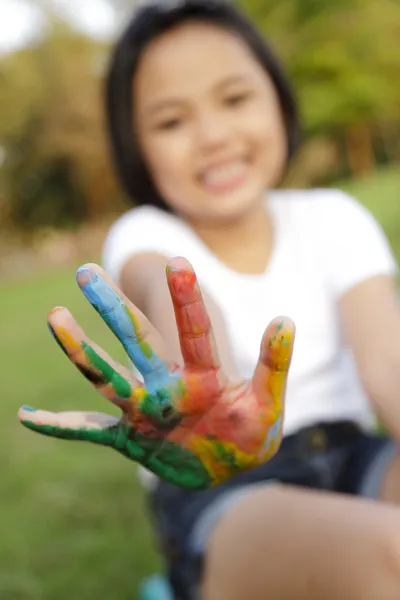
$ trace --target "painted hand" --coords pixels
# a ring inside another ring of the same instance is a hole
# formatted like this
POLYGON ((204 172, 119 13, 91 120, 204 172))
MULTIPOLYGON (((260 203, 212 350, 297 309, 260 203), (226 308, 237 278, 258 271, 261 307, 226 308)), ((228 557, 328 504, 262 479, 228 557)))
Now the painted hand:
POLYGON ((98 265, 85 265, 77 271, 77 282, 85 296, 117 337, 143 377, 142 383, 129 370, 116 363, 90 340, 65 308, 54 308, 48 319, 49 327, 59 345, 84 376, 110 401, 123 411, 120 419, 105 414, 85 412, 51 412, 24 407, 19 410, 19 419, 27 427, 42 434, 72 440, 84 440, 111 447, 143 465, 165 480, 182 487, 200 489, 216 485, 233 476, 257 466, 274 455, 280 445, 285 388, 294 340, 294 325, 288 318, 276 318, 268 327, 263 337, 259 359, 252 380, 232 383, 221 370, 210 322, 193 269, 185 259, 175 257, 167 266, 167 280, 175 311, 184 365, 180 367, 169 360, 167 348, 158 333, 145 317, 113 284, 98 265))

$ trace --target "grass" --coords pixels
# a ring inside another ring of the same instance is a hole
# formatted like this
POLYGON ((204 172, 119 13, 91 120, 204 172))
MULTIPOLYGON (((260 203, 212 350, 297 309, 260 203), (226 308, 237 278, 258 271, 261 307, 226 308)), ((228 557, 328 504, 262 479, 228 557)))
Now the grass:
MULTIPOLYGON (((343 182, 339 182, 337 186, 353 195, 361 201, 366 207, 370 209, 375 216, 382 225, 387 235, 397 257, 400 258, 400 215, 399 211, 400 193, 400 169, 391 168, 366 177, 361 180, 355 180, 343 182)), ((357 234, 355 231, 355 244, 357 239, 357 234)))
MULTIPOLYGON (((81 409, 114 411, 82 378, 67 361, 47 332, 45 322, 47 312, 53 305, 62 304, 68 306, 90 335, 118 359, 122 358, 121 350, 104 325, 85 301, 74 282, 74 268, 4 285, 0 289, 0 348, 2 393, 0 412, 2 426, 0 442, 1 496, 0 527, 0 600, 135 600, 138 583, 142 577, 160 567, 141 489, 136 478, 136 467, 115 452, 87 444, 67 442, 41 437, 22 428, 16 421, 16 411, 21 404, 53 409, 81 409)), ((396 251, 400 257, 400 223, 397 217, 400 174, 388 170, 361 182, 344 183, 340 187, 352 193, 369 206, 385 228, 396 251)))
POLYGON ((66 304, 91 335, 117 358, 121 358, 121 352, 111 335, 80 293, 74 282, 74 268, 62 272, 16 284, 3 286, 0 290, 0 346, 2 393, 0 412, 2 427, 0 442, 1 496, 0 527, 0 599, 5 600, 94 600, 100 598, 110 600, 135 600, 138 583, 143 576, 158 567, 153 540, 145 511, 142 492, 136 478, 136 466, 109 449, 45 438, 24 429, 16 420, 16 412, 21 403, 52 409, 81 409, 115 411, 81 377, 64 357, 47 332, 45 321, 48 309, 57 304, 66 304))

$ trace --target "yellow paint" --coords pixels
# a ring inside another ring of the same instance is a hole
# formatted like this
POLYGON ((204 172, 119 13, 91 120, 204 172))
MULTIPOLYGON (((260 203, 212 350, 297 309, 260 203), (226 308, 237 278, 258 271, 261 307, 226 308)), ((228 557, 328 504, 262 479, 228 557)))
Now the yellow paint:
POLYGON ((140 328, 140 324, 138 318, 130 308, 129 306, 125 305, 124 306, 125 310, 130 319, 131 320, 135 330, 136 335, 140 341, 142 338, 140 328))
POLYGON ((153 355, 153 351, 150 345, 145 341, 140 341, 139 344, 139 346, 142 352, 146 358, 150 359, 153 355))
POLYGON ((134 389, 132 393, 132 398, 135 400, 139 402, 148 394, 145 388, 139 387, 138 387, 134 389))
POLYGON ((273 400, 270 410, 270 414, 273 422, 282 414, 282 398, 287 378, 289 361, 293 345, 293 334, 291 330, 287 329, 283 335, 282 330, 283 325, 280 323, 276 329, 281 333, 277 336, 272 336, 269 341, 270 350, 273 362, 278 365, 278 369, 270 372, 266 382, 269 393, 273 400))
POLYGON ((217 446, 217 444, 222 445, 225 451, 235 455, 235 463, 242 472, 255 466, 255 462, 256 458, 252 455, 247 454, 239 450, 234 443, 220 440, 217 442, 211 441, 199 436, 191 435, 188 441, 188 449, 200 457, 203 464, 212 478, 214 485, 221 483, 232 476, 232 466, 227 462, 221 461, 217 446))
POLYGON ((55 330, 57 336, 68 352, 69 350, 82 352, 82 355, 85 355, 81 347, 81 343, 70 334, 68 330, 61 326, 57 326, 55 330))

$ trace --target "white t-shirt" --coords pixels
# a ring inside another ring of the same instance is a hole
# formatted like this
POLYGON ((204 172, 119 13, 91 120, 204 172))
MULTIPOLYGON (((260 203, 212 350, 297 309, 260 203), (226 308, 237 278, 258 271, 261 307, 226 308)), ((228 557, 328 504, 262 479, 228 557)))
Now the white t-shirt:
POLYGON ((261 338, 267 325, 277 315, 288 315, 296 323, 296 338, 287 388, 284 431, 287 435, 315 422, 349 419, 368 429, 373 425, 374 418, 358 377, 351 351, 345 346, 338 315, 338 299, 353 286, 371 277, 381 274, 395 274, 397 266, 384 233, 372 215, 353 198, 337 190, 316 189, 302 191, 284 190, 269 193, 267 201, 274 224, 274 248, 266 271, 260 275, 241 274, 230 269, 219 261, 191 229, 178 218, 153 207, 143 206, 128 211, 114 223, 105 242, 103 258, 105 269, 118 285, 121 267, 132 255, 152 251, 169 257, 184 256, 192 263, 201 286, 222 310, 228 337, 238 372, 244 378, 251 378, 258 359, 261 338))

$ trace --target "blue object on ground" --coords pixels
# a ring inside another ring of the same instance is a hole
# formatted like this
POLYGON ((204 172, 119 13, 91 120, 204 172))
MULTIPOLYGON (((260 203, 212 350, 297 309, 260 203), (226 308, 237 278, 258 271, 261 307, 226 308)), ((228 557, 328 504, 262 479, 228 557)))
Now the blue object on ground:
POLYGON ((139 600, 174 600, 173 593, 169 584, 167 580, 162 574, 156 574, 149 577, 144 580, 140 587, 139 594, 139 600))

